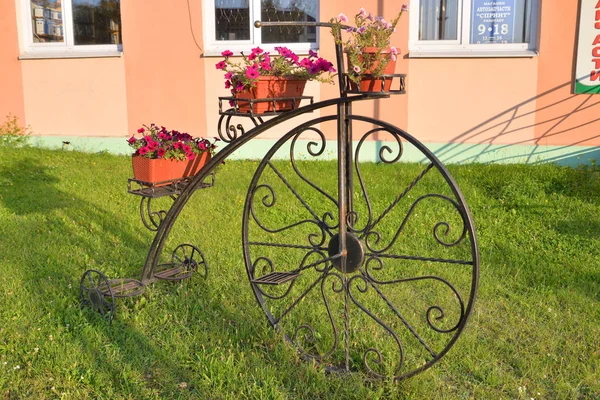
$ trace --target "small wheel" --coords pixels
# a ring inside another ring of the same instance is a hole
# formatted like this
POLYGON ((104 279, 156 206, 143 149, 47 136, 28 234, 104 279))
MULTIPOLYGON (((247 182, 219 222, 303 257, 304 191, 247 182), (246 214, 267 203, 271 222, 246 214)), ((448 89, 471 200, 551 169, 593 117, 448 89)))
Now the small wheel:
POLYGON ((114 295, 108 279, 102 272, 95 270, 89 270, 84 273, 80 282, 80 300, 83 307, 88 306, 110 320, 113 318, 115 307, 114 295))
POLYGON ((156 267, 154 275, 157 279, 176 281, 182 280, 190 277, 198 271, 198 265, 204 265, 204 272, 203 277, 206 278, 208 274, 208 267, 202 252, 196 247, 190 244, 181 244, 175 248, 172 254, 171 263, 161 264, 156 267))

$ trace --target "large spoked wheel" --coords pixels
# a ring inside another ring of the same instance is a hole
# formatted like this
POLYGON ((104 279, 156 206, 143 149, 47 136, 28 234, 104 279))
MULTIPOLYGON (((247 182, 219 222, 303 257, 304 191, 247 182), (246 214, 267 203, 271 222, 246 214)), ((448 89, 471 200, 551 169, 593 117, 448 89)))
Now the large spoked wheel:
POLYGON ((258 302, 269 320, 304 357, 323 363, 329 369, 362 372, 373 378, 404 379, 428 368, 444 356, 462 333, 474 303, 478 281, 479 259, 473 223, 463 196, 445 167, 416 139, 394 126, 366 117, 348 115, 355 142, 339 143, 325 139, 324 129, 336 129, 336 116, 318 118, 295 128, 276 143, 258 166, 247 193, 243 217, 243 250, 248 277, 258 302), (331 162, 319 165, 301 160, 322 157, 331 153, 345 160, 345 164, 331 162), (406 164, 407 155, 419 163, 406 164))

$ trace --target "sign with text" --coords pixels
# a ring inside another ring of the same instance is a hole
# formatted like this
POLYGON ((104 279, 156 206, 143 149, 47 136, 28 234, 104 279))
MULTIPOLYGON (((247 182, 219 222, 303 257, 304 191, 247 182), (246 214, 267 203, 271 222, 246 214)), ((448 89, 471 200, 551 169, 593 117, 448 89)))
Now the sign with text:
POLYGON ((471 25, 471 43, 476 44, 514 43, 515 13, 515 0, 501 0, 497 1, 485 0, 473 0, 473 9, 471 25))
POLYGON ((578 42, 577 49, 575 82, 574 93, 579 94, 600 94, 600 0, 582 0, 580 9, 579 22, 578 42))

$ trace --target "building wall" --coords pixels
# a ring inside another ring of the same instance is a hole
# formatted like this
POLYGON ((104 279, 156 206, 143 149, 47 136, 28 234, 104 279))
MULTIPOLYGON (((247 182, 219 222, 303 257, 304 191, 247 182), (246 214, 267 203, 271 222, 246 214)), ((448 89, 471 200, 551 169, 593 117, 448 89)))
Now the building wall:
MULTIPOLYGON (((121 8, 128 117, 128 123, 121 135, 132 134, 143 124, 154 123, 200 136, 205 135, 206 106, 205 99, 205 64, 200 57, 202 51, 196 46, 190 28, 190 18, 186 2, 149 2, 145 0, 121 0, 121 8)), ((192 25, 196 39, 202 46, 202 10, 199 1, 190 1, 192 25)))
POLYGON ((551 7, 546 3, 542 10, 542 33, 540 45, 539 68, 537 78, 538 84, 537 99, 537 109, 535 125, 535 143, 542 145, 555 145, 566 146, 579 145, 596 146, 600 145, 600 95, 574 95, 572 81, 574 77, 574 69, 577 15, 577 7, 551 7))
POLYGON ((10 1, 4 1, 0 3, 0 84, 3 93, 0 97, 0 124, 3 123, 6 115, 10 114, 19 118, 20 122, 24 124, 25 118, 23 88, 23 83, 21 69, 21 64, 18 59, 19 53, 19 44, 15 3, 10 1))
POLYGON ((80 58, 78 59, 58 59, 26 60, 21 61, 23 78, 23 91, 25 102, 25 113, 26 121, 35 134, 57 136, 67 135, 93 137, 123 136, 127 129, 127 106, 123 58, 80 58))
MULTIPOLYGON (((113 139, 119 149, 127 149, 123 140, 144 124, 154 123, 200 136, 215 137, 219 117, 217 97, 229 95, 223 84, 223 73, 214 67, 221 57, 204 57, 202 1, 180 2, 169 5, 139 0, 121 1, 123 49, 122 57, 102 58, 19 60, 17 0, 0 2, 0 47, 0 64, 4 95, 0 99, 0 118, 10 112, 18 116, 42 139, 68 137, 86 139, 90 143, 99 138, 113 139)), ((559 153, 586 153, 581 148, 600 145, 600 99, 592 95, 572 95, 577 10, 576 2, 557 7, 553 2, 540 2, 539 56, 518 58, 408 58, 408 19, 406 14, 400 21, 393 42, 402 52, 395 71, 407 73, 407 95, 354 104, 354 113, 382 119, 410 132, 413 136, 426 143, 445 161, 527 161, 538 158, 557 159, 559 153)), ((402 4, 395 0, 370 0, 322 1, 320 7, 320 20, 326 21, 342 12, 351 17, 362 7, 390 19, 402 4)), ((307 85, 306 94, 314 96, 315 101, 339 96, 339 87, 312 82, 307 85)), ((335 59, 333 41, 327 29, 320 29, 320 55, 331 60, 335 59)), ((262 135, 264 148, 282 133, 275 130, 262 135)), ((321 113, 314 113, 304 118, 317 118, 321 113)), ((327 136, 334 139, 336 133, 327 131, 327 136)))

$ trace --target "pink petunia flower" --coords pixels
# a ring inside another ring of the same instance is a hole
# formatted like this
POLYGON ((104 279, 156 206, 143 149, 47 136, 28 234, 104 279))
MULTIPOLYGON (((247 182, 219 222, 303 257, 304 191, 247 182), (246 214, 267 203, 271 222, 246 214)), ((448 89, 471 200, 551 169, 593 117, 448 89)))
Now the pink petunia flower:
POLYGON ((359 15, 362 17, 366 17, 367 16, 367 12, 366 11, 362 6, 359 11, 359 15))
POLYGON ((220 62, 216 64, 216 69, 223 70, 227 67, 227 65, 225 61, 220 61, 220 62))
POLYGON ((144 147, 146 146, 142 147, 141 147, 138 151, 140 155, 144 155, 148 153, 149 151, 148 147, 144 147))
POLYGON ((157 155, 159 158, 164 156, 166 152, 166 151, 163 147, 157 149, 157 155))
POLYGON ((295 53, 291 52, 291 55, 290 53, 289 57, 293 62, 297 64, 299 60, 299 58, 295 53))
POLYGON ((404 3, 406 4, 403 4, 401 10, 402 12, 406 12, 409 11, 409 7, 408 4, 404 3))
POLYGON ((221 53, 222 56, 227 57, 233 56, 233 52, 229 51, 231 50, 226 50, 221 53))
POLYGON ((359 66, 354 66, 353 68, 354 72, 358 74, 358 72, 359 74, 361 70, 359 66))
POLYGON ((338 16, 338 19, 342 22, 346 22, 344 23, 348 22, 348 19, 346 15, 342 13, 341 12, 338 16))
POLYGON ((272 69, 271 66, 271 64, 265 61, 262 61, 260 64, 260 66, 263 70, 268 71, 272 69))
POLYGON ((301 60, 299 64, 301 67, 308 68, 312 65, 312 61, 308 58, 305 58, 301 60))
POLYGON ((195 158, 195 154, 193 152, 190 152, 186 153, 186 156, 188 160, 193 160, 195 158))
POLYGON ((286 47, 278 46, 280 47, 275 47, 275 50, 279 52, 279 54, 283 57, 290 57, 291 54, 294 54, 286 47))
POLYGON ((247 77, 251 79, 255 79, 259 77, 258 65, 255 64, 254 66, 248 66, 245 73, 247 77))
POLYGON ((317 63, 313 63, 315 64, 310 65, 308 69, 308 72, 313 75, 319 73, 321 70, 321 68, 319 64, 317 63))
POLYGON ((137 132, 140 133, 144 133, 145 131, 146 130, 142 127, 143 128, 139 128, 137 132))
POLYGON ((133 136, 132 136, 128 139, 128 143, 131 144, 133 144, 137 142, 137 139, 133 136))

